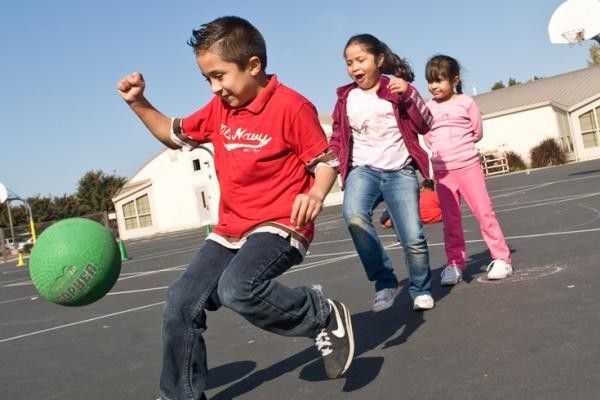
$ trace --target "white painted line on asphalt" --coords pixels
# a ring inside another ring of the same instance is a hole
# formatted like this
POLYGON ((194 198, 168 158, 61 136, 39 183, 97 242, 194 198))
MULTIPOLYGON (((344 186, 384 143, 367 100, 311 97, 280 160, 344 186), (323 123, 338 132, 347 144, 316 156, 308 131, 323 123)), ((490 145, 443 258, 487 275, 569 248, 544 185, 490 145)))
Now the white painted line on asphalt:
POLYGON ((494 196, 493 199, 512 196, 518 194, 523 193, 541 188, 547 186, 553 185, 555 183, 553 182, 546 182, 548 183, 544 183, 523 188, 519 190, 515 190, 511 192, 494 196))
POLYGON ((151 275, 163 272, 167 272, 179 269, 184 268, 188 265, 186 264, 184 265, 183 265, 155 270, 136 273, 135 273, 131 275, 119 278, 118 281, 121 281, 144 276, 151 275))
POLYGON ((317 254, 315 255, 311 254, 307 254, 306 258, 322 257, 331 256, 348 255, 346 254, 354 253, 354 251, 345 251, 343 252, 329 253, 317 254))
POLYGON ((589 175, 584 177, 574 178, 561 179, 556 181, 546 182, 542 184, 534 184, 526 185, 515 187, 500 189, 489 191, 490 195, 494 193, 509 191, 514 191, 510 193, 517 193, 524 189, 534 188, 551 185, 559 183, 567 182, 569 183, 577 181, 584 180, 599 178, 600 175, 596 174, 597 175, 589 175))
POLYGON ((495 214, 518 210, 549 205, 553 205, 570 201, 577 200, 600 195, 600 192, 594 192, 596 193, 591 193, 574 196, 566 198, 559 200, 545 200, 534 204, 518 206, 510 208, 500 209, 495 214))
POLYGON ((18 301, 25 300, 31 300, 35 298, 36 299, 39 297, 37 296, 33 295, 31 296, 23 297, 9 300, 1 301, 0 300, 0 304, 4 304, 18 301))
POLYGON ((155 306, 164 304, 165 300, 160 302, 154 303, 121 311, 113 313, 107 314, 92 318, 71 323, 57 326, 24 334, 3 339, 0 339, 0 343, 8 342, 11 341, 40 334, 58 330, 69 327, 83 324, 120 315, 131 312, 137 311, 155 306))
MULTIPOLYGON (((125 310, 84 320, 24 334, 4 339, 0 339, 0 343, 6 342, 31 336, 61 329, 119 315, 140 310, 158 305, 164 304, 165 300, 161 302, 154 303, 143 306, 125 310)), ((314 268, 339 261, 352 258, 357 256, 356 252, 342 256, 307 264, 302 264, 295 268, 288 270, 284 275, 314 268)), ((518 235, 506 237, 506 239, 523 239, 550 236, 566 235, 595 232, 600 231, 600 227, 591 229, 557 232, 551 232, 539 234, 518 235)), ((396 247, 400 248, 398 242, 384 247, 388 249, 396 247)), ((466 240, 467 243, 483 242, 483 238, 476 240, 466 240)), ((155 271, 168 271, 177 268, 182 268, 179 266, 155 271)), ((429 246, 436 246, 443 245, 443 243, 438 243, 434 244, 429 244, 429 246)), ((149 272, 153 273, 154 271, 149 272)), ((13 300, 17 301, 18 299, 13 300)))
MULTIPOLYGON (((10 274, 19 273, 23 272, 23 269, 17 269, 15 270, 3 271, 2 274, 10 274)), ((20 266, 19 268, 21 268, 20 266)))
POLYGON ((162 287, 158 287, 143 289, 132 290, 115 292, 110 292, 106 295, 108 296, 115 295, 128 294, 144 292, 152 291, 161 290, 168 288, 168 286, 160 286, 162 287))
POLYGON ((156 258, 168 256, 185 254, 186 253, 197 252, 200 246, 196 246, 192 247, 189 247, 174 249, 168 251, 156 253, 146 256, 142 256, 131 259, 123 263, 129 264, 138 262, 145 261, 156 258))
POLYGON ((28 281, 30 280, 29 277, 23 277, 25 278, 13 279, 14 280, 1 281, 0 284, 1 285, 15 283, 26 281, 28 281))
POLYGON ((12 287, 27 286, 32 284, 32 281, 30 280, 26 280, 26 281, 15 283, 14 283, 3 285, 3 287, 12 287))
MULTIPOLYGON (((556 232, 550 232, 538 234, 516 235, 504 237, 506 240, 521 239, 535 238, 539 237, 552 236, 567 235, 585 233, 596 232, 600 231, 600 228, 594 228, 590 229, 556 232)), ((283 274, 293 273, 321 266, 357 256, 356 252, 353 253, 346 256, 338 257, 327 260, 318 261, 313 263, 305 264, 301 264, 283 274)), ((398 249, 402 248, 398 242, 384 247, 386 249, 398 248, 398 249)), ((484 242, 484 239, 476 239, 472 240, 465 240, 466 243, 473 243, 484 242)), ((428 243, 428 247, 443 246, 443 242, 439 243, 428 243)), ((392 235, 387 235, 387 237, 396 237, 392 235)))

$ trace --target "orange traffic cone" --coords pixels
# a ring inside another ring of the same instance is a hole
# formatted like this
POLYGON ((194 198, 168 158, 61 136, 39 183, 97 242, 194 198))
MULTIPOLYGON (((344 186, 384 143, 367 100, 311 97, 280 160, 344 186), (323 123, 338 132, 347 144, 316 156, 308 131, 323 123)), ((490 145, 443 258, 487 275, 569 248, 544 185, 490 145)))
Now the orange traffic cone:
POLYGON ((18 267, 22 267, 27 266, 27 265, 24 260, 22 251, 19 251, 18 254, 18 261, 16 266, 18 267))

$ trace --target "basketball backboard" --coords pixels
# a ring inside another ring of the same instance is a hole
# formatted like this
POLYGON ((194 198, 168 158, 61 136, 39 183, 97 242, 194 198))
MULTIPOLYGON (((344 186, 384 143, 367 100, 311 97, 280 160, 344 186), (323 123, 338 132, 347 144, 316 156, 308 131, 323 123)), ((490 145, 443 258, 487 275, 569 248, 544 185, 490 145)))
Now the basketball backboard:
POLYGON ((548 27, 549 38, 552 43, 563 44, 577 44, 584 40, 594 39, 600 43, 600 0, 567 0, 558 7, 553 14, 549 22, 548 27))
POLYGON ((7 200, 8 196, 7 190, 5 186, 1 183, 0 184, 0 204, 4 203, 7 200))

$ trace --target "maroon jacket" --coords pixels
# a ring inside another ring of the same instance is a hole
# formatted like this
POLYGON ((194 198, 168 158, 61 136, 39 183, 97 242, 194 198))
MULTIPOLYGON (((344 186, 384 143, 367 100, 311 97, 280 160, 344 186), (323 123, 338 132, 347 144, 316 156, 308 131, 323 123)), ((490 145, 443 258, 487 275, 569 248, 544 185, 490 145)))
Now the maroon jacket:
MULTIPOLYGON (((389 77, 382 75, 377 93, 378 97, 391 102, 399 129, 402 135, 409 154, 424 177, 429 178, 429 162, 427 153, 420 147, 417 134, 426 134, 430 129, 433 123, 433 117, 419 93, 412 85, 408 85, 407 91, 399 95, 393 93, 388 89, 389 77)), ((359 86, 354 82, 337 89, 338 99, 333 112, 333 132, 329 143, 331 151, 339 158, 339 173, 341 177, 343 186, 350 169, 352 145, 352 135, 347 113, 347 98, 350 91, 359 86)))

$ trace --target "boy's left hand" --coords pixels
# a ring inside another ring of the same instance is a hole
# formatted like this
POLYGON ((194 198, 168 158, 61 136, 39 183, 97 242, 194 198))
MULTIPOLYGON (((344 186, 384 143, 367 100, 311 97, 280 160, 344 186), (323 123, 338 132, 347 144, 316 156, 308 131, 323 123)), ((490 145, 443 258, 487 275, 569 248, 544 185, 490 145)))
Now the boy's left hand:
POLYGON ((391 92, 396 94, 400 94, 404 93, 407 89, 409 83, 403 79, 402 78, 394 77, 395 78, 391 78, 389 83, 388 84, 388 88, 391 92))
POLYGON ((319 197, 310 193, 306 194, 301 194, 297 195, 293 205, 291 214, 290 221, 295 227, 301 229, 306 225, 314 221, 323 208, 323 200, 319 197))

